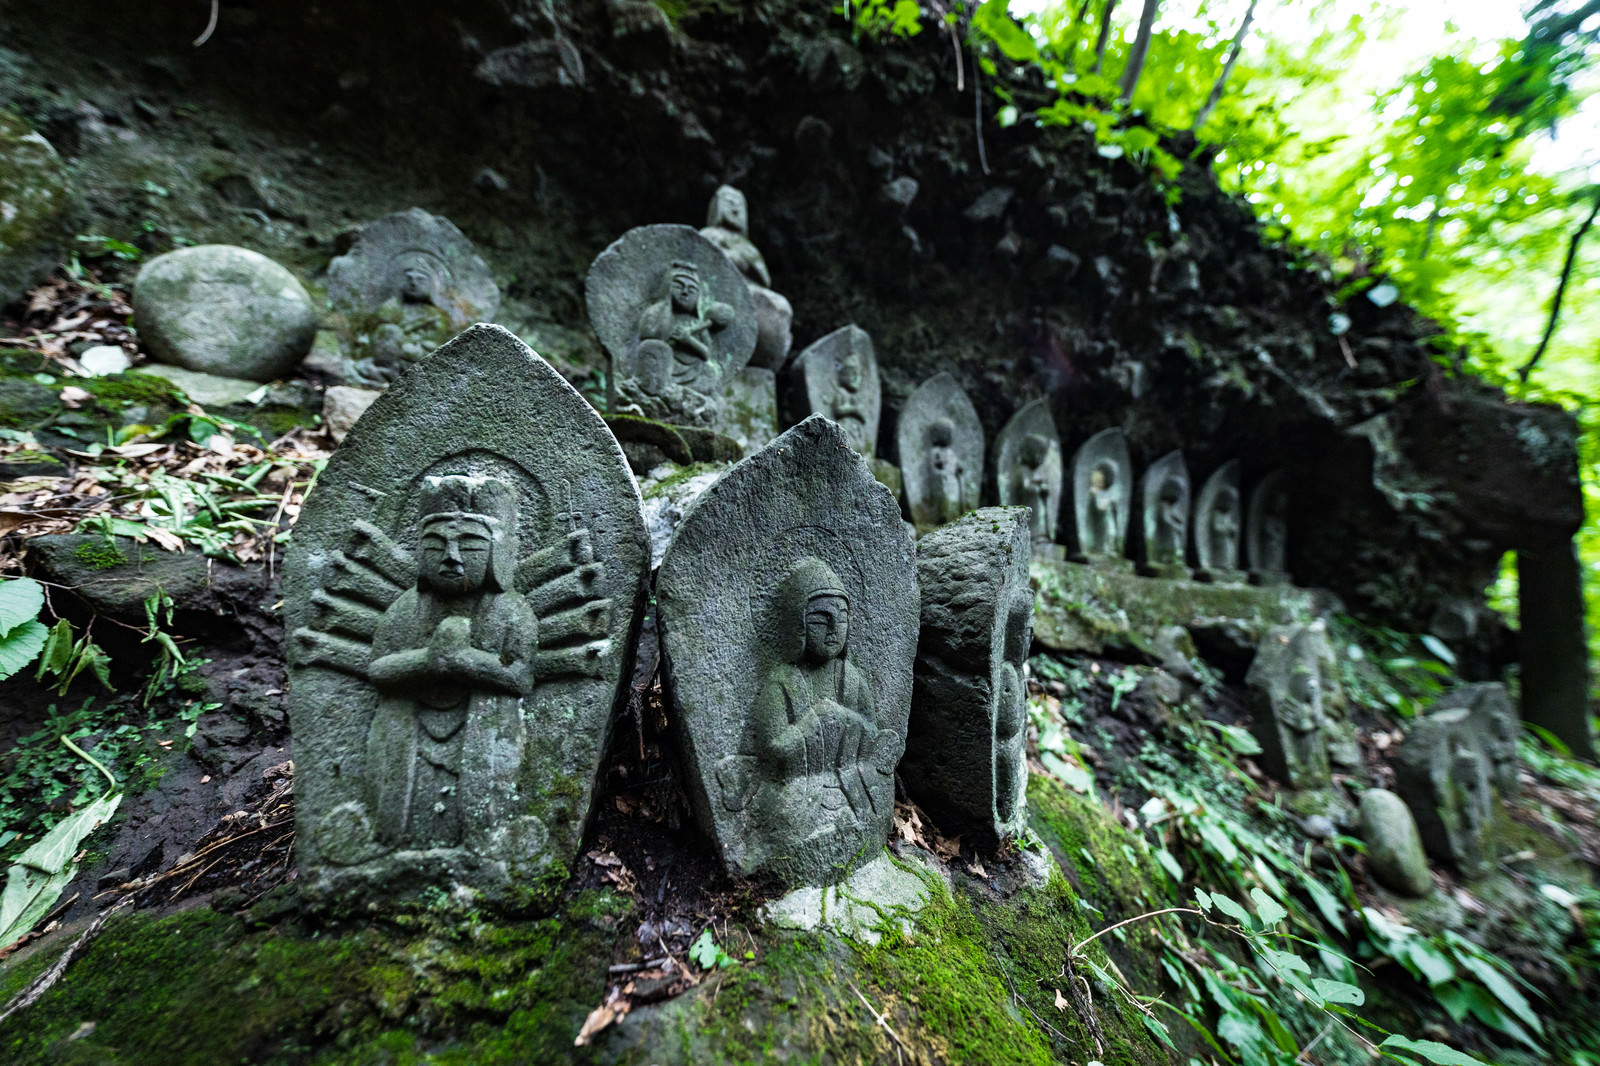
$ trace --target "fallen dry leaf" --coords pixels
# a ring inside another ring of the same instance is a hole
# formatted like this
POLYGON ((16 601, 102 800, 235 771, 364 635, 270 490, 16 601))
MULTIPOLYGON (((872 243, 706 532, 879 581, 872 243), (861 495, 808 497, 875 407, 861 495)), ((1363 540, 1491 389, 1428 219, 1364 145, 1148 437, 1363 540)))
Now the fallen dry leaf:
POLYGON ((627 998, 622 987, 613 985, 607 992, 605 1000, 590 1012, 575 1039, 574 1046, 582 1047, 587 1046, 593 1036, 613 1024, 628 1013, 631 1008, 631 1003, 627 998))
POLYGON ((85 403, 93 399, 92 394, 78 386, 66 386, 61 390, 59 397, 62 405, 70 409, 78 409, 85 403))
POLYGON ((1054 1005, 1058 1011, 1064 1011, 1070 1006, 1069 1002, 1063 995, 1059 989, 1054 989, 1054 1005))

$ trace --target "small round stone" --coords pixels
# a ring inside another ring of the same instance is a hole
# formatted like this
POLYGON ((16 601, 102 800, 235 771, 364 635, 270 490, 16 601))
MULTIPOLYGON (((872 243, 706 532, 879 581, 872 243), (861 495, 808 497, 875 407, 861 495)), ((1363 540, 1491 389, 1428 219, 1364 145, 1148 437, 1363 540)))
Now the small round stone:
POLYGON ((142 341, 157 360, 204 373, 257 381, 271 381, 290 372, 312 347, 319 317, 307 291, 289 270, 258 252, 230 245, 204 245, 172 251, 147 262, 136 277, 133 302, 135 324, 142 341))
POLYGON ((1376 879, 1391 890, 1413 897, 1424 897, 1432 891, 1433 883, 1416 822, 1404 800, 1395 793, 1381 789, 1370 789, 1362 795, 1360 806, 1361 833, 1366 844, 1369 868, 1376 879))

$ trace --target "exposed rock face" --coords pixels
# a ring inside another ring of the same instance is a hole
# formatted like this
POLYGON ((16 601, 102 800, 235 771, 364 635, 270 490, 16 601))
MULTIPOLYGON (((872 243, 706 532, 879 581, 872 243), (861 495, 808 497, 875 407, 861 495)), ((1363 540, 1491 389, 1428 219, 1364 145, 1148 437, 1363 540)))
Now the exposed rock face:
POLYGON ((134 321, 143 342, 157 359, 191 370, 226 377, 265 382, 286 375, 310 350, 317 329, 317 313, 306 290, 290 271, 255 251, 228 245, 202 245, 169 252, 144 264, 134 284, 134 321))
POLYGON ((44 278, 65 256, 72 237, 73 194, 66 168, 52 145, 15 114, 0 109, 0 303, 7 303, 22 296, 31 286, 44 278))
POLYGON ((330 386, 325 393, 322 413, 323 425, 335 442, 342 442, 350 430, 381 393, 377 390, 345 386, 330 386))
POLYGON ((835 422, 814 415, 729 472, 694 500, 674 533, 659 570, 656 589, 666 677, 687 771, 686 785, 698 820, 730 873, 767 876, 789 885, 833 883, 876 855, 887 838, 893 809, 893 773, 904 749, 918 626, 918 595, 912 543, 891 493, 877 482, 835 422))
POLYGON ((344 902, 464 883, 496 899, 529 892, 573 859, 627 669, 650 555, 638 491, 624 457, 599 416, 554 370, 509 332, 486 324, 472 328, 435 353, 380 397, 331 460, 297 525, 284 579, 296 760, 297 852, 309 890, 344 902))
POLYGON ((900 772, 909 792, 945 832, 970 835, 989 844, 1018 833, 1025 822, 1027 693, 1026 664, 1032 637, 1033 593, 1028 584, 1031 549, 1028 515, 1023 508, 981 508, 920 538, 917 550, 921 619, 910 730, 900 772))

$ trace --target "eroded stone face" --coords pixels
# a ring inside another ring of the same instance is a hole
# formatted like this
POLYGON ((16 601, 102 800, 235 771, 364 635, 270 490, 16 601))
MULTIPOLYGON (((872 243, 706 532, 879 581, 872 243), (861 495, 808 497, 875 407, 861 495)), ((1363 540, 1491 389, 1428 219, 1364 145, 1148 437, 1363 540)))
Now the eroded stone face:
POLYGON ((875 481, 836 423, 815 415, 739 464, 696 499, 674 533, 658 572, 656 592, 667 681, 696 815, 729 872, 797 885, 835 883, 880 852, 892 819, 894 769, 904 748, 917 632, 917 587, 911 542, 891 493, 875 481))
POLYGON ((1324 787, 1331 783, 1324 702, 1320 632, 1309 625, 1299 624, 1269 628, 1246 677, 1255 734, 1263 749, 1262 762, 1267 772, 1290 788, 1300 790, 1324 787))
POLYGON ((1243 499, 1240 486, 1240 468, 1237 460, 1230 460, 1211 474, 1203 485, 1194 508, 1194 531, 1195 555, 1200 576, 1214 581, 1227 582, 1242 581, 1245 575, 1240 568, 1240 551, 1243 515, 1243 499))
POLYGON ((341 341, 354 360, 352 378, 371 384, 387 383, 473 322, 493 320, 502 296, 489 268, 468 238, 448 219, 414 208, 380 218, 361 227, 349 251, 329 262, 328 295, 340 322, 341 341))
POLYGON ((1090 561, 1113 560, 1124 556, 1133 500, 1133 477, 1131 457, 1121 430, 1113 428, 1096 433, 1077 450, 1072 464, 1073 506, 1075 533, 1079 555, 1090 561))
POLYGON ((1485 841, 1493 804, 1491 759, 1469 709, 1461 706, 1432 711, 1413 722, 1398 753, 1394 757, 1396 792, 1403 798, 1415 818, 1426 850, 1468 877, 1479 877, 1488 870, 1489 862, 1485 841))
POLYGON ((505 329, 474 326, 432 355, 374 402, 330 461, 300 519, 284 575, 297 773, 297 851, 302 875, 313 894, 354 899, 403 895, 426 885, 464 884, 501 899, 558 873, 574 858, 636 629, 649 555, 637 486, 605 424, 558 373, 505 329))
POLYGON ((230 378, 267 382, 287 374, 309 352, 316 335, 317 315, 307 291, 289 270, 255 251, 228 245, 203 245, 179 249, 145 262, 135 281, 133 301, 134 315, 140 338, 158 360, 193 371, 230 378))
POLYGON ((870 458, 875 452, 881 408, 881 383, 871 336, 857 326, 849 325, 832 332, 807 347, 795 360, 787 374, 791 393, 803 401, 804 411, 794 411, 796 422, 812 414, 822 414, 838 423, 855 451, 870 458))
POLYGON ((1030 531, 1033 544, 1039 547, 1055 543, 1063 480, 1062 450, 1047 399, 1040 398, 1025 405, 1009 420, 996 439, 997 499, 1002 506, 1024 506, 1031 508, 1030 531))
POLYGON ((1267 474, 1256 487, 1251 497, 1245 533, 1249 565, 1253 578, 1263 583, 1278 583, 1288 580, 1287 551, 1288 527, 1288 503, 1287 480, 1285 473, 1280 470, 1267 474))
POLYGON ((1159 576, 1184 578, 1189 574, 1186 558, 1191 497, 1191 483, 1182 451, 1174 451, 1153 462, 1145 473, 1140 492, 1142 537, 1146 568, 1159 576))
POLYGON ((903 492, 911 520, 920 532, 951 522, 978 504, 984 461, 984 438, 978 415, 966 393, 949 373, 940 373, 924 382, 911 395, 901 411, 896 429, 897 453, 903 481, 903 492))
POLYGON ((986 844, 1015 835, 1023 828, 1026 784, 1026 663, 1031 645, 1033 597, 1029 584, 1031 538, 1028 512, 1021 508, 982 508, 923 536, 917 546, 917 563, 921 597, 921 622, 909 735, 900 773, 908 791, 947 834, 969 834, 986 844))
POLYGON ((757 367, 778 370, 784 365, 792 344, 792 307, 786 298, 771 289, 771 276, 760 252, 748 236, 748 207, 744 194, 733 186, 723 185, 714 193, 709 206, 707 225, 698 232, 726 255, 748 282, 758 329, 756 346, 751 361, 757 367))
POLYGON ((717 425, 729 383, 748 363, 756 342, 757 326, 748 286, 731 261, 714 245, 688 226, 654 225, 631 229, 596 258, 586 278, 586 297, 590 322, 611 360, 608 407, 611 412, 706 428, 717 425))

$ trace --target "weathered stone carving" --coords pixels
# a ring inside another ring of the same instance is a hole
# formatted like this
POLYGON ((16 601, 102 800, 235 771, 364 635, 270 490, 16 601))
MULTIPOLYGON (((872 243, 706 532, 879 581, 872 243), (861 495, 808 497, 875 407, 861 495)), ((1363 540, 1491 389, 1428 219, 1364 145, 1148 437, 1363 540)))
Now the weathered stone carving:
POLYGON ((987 843, 1017 834, 1023 826, 1026 782, 1026 662, 1031 643, 1033 598, 1029 583, 1031 532, 1029 516, 1023 508, 982 508, 925 535, 918 543, 917 563, 921 594, 921 620, 907 749, 899 771, 908 791, 946 832, 966 834, 987 843))
POLYGON ((791 398, 791 420, 797 422, 812 414, 822 414, 839 423, 854 450, 870 458, 875 452, 881 407, 881 383, 871 337, 857 326, 849 325, 832 332, 810 345, 798 355, 787 373, 789 394, 791 398))
POLYGON ((1289 579, 1287 562, 1288 510, 1287 477, 1280 469, 1268 474, 1256 487, 1251 497, 1246 527, 1246 544, 1251 575, 1258 583, 1273 584, 1285 582, 1289 579))
POLYGON ((347 253, 332 260, 328 268, 328 296, 339 316, 341 340, 355 361, 350 376, 369 385, 389 382, 467 325, 492 319, 499 308, 500 292, 488 267, 469 240, 448 220, 416 207, 380 218, 362 227, 347 253))
POLYGON ((981 423, 969 398, 951 374, 942 371, 921 384, 910 396, 900 414, 896 430, 897 453, 903 477, 904 495, 913 525, 921 532, 950 522, 978 505, 984 461, 984 441, 981 423))
POLYGON ((1023 406, 1007 423, 996 438, 997 501, 1003 506, 1026 506, 1032 509, 1030 527, 1033 544, 1037 548, 1055 543, 1063 479, 1062 450, 1047 398, 1039 398, 1023 406))
POLYGON ((499 897, 561 868, 575 856, 635 629, 650 555, 638 492, 617 444, 584 399, 513 334, 480 324, 441 348, 373 402, 328 465, 299 520, 284 574, 292 688, 291 719, 296 748, 297 853, 303 878, 316 894, 402 894, 426 884, 462 883, 499 897))
POLYGON ((586 276, 586 298, 591 325, 611 359, 608 411, 707 428, 719 421, 724 393, 733 377, 747 364, 755 344, 757 328, 748 287, 727 257, 689 226, 653 225, 631 229, 598 256, 586 276))
POLYGON ((1124 556, 1133 498, 1133 479, 1132 464, 1125 438, 1120 429, 1110 428, 1093 435, 1075 453, 1072 466, 1075 535, 1079 556, 1092 562, 1107 562, 1124 556))
POLYGON ((1520 731, 1520 719, 1504 686, 1498 682, 1458 685, 1438 698, 1431 712, 1451 708, 1465 708, 1468 712, 1470 725, 1478 734, 1478 741, 1489 761, 1492 784, 1504 798, 1514 797, 1519 793, 1517 741, 1520 731))
POLYGON ((1145 565, 1151 574, 1172 578, 1186 578, 1190 572, 1186 564, 1191 493, 1191 483, 1182 451, 1174 451, 1153 462, 1146 471, 1141 487, 1141 527, 1145 565))
POLYGON ((1322 687, 1321 650, 1317 632, 1309 625, 1276 626, 1268 630, 1246 676, 1255 734, 1263 749, 1261 762, 1268 773, 1294 790, 1321 788, 1331 783, 1322 687))
POLYGON ((1238 460, 1230 460, 1213 472, 1203 485, 1194 508, 1194 541, 1199 577, 1218 582, 1239 582, 1244 578, 1239 559, 1243 508, 1238 460))
POLYGON ((756 347, 751 361, 756 367, 779 370, 786 360, 792 343, 792 310, 789 300, 771 289, 771 278, 762 255, 748 236, 748 207, 744 194, 733 186, 722 185, 714 193, 709 207, 707 224, 699 233, 721 250, 747 280, 758 327, 756 347))
POLYGON ((1488 859, 1485 838, 1492 811, 1491 762, 1470 710, 1462 706, 1432 711, 1413 722, 1398 753, 1393 758, 1397 790, 1415 817, 1426 850, 1440 860, 1450 864, 1467 877, 1477 877, 1488 871, 1488 859))
POLYGON ((1345 770, 1359 770, 1363 764, 1354 722, 1351 717, 1350 700, 1341 680, 1339 652, 1330 636, 1326 622, 1321 618, 1316 618, 1307 625, 1309 643, 1315 652, 1319 671, 1319 685, 1324 726, 1323 733, 1331 764, 1345 770))
POLYGON ((903 750, 916 641, 918 596, 911 541, 892 495, 872 477, 835 422, 814 415, 735 467, 694 501, 674 533, 659 570, 656 591, 667 679, 696 815, 731 873, 770 876, 785 884, 824 884, 839 880, 880 851, 892 818, 893 772, 903 750))

